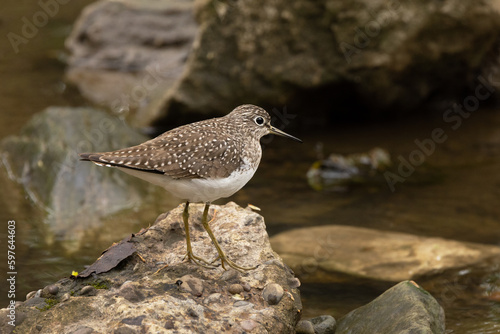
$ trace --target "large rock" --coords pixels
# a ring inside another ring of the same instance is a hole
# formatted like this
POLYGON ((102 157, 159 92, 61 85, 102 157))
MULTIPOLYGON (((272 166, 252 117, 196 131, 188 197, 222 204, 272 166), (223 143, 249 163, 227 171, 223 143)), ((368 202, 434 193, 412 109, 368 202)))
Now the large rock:
MULTIPOLYGON (((182 261, 186 251, 186 245, 182 220, 183 205, 159 217, 153 226, 127 238, 104 253, 91 268, 108 265, 110 258, 124 258, 119 264, 105 272, 91 274, 88 269, 75 278, 62 280, 42 290, 39 297, 32 293, 29 299, 18 306, 16 312, 24 315, 16 330, 20 333, 198 333, 246 333, 292 333, 300 316, 301 304, 298 289, 298 281, 276 253, 271 249, 263 217, 248 209, 243 209, 232 202, 224 206, 213 206, 210 215, 217 209, 216 219, 211 223, 212 229, 229 258, 243 266, 257 266, 257 268, 243 273, 232 270, 225 271, 220 267, 208 269, 182 261), (137 252, 133 255, 115 250, 131 247, 137 252)), ((207 234, 203 230, 200 222, 203 206, 192 204, 190 208, 191 217, 190 221, 193 250, 197 256, 215 260, 217 254, 207 234)), ((5 323, 7 309, 2 309, 1 318, 5 323)), ((8 325, 2 323, 3 329, 9 329, 8 325)))
MULTIPOLYGON (((170 112, 177 116, 181 112, 198 112, 225 113, 243 102, 266 106, 293 106, 293 112, 300 110, 316 113, 339 115, 350 113, 375 114, 385 112, 397 113, 415 111, 432 98, 440 102, 447 98, 463 94, 464 88, 475 87, 486 82, 499 83, 489 65, 494 59, 500 33, 499 5, 497 1, 479 2, 471 0, 419 1, 307 1, 267 1, 199 0, 196 4, 199 29, 183 74, 163 86, 164 95, 152 98, 156 116, 151 109, 144 121, 164 116, 170 112), (484 77, 478 82, 482 70, 484 77)), ((194 32, 193 26, 171 16, 164 17, 164 25, 145 26, 134 24, 144 15, 143 11, 108 11, 108 7, 116 8, 125 6, 112 1, 94 6, 83 14, 70 40, 71 50, 77 50, 80 43, 92 47, 88 49, 98 55, 102 50, 111 49, 112 66, 107 65, 103 71, 131 70, 122 67, 127 55, 137 61, 137 67, 142 68, 148 63, 130 55, 125 48, 115 48, 115 41, 103 39, 96 43, 89 43, 105 34, 115 37, 117 31, 130 41, 125 44, 133 50, 142 47, 133 43, 144 43, 144 38, 134 40, 135 34, 149 36, 147 32, 159 40, 172 35, 172 31, 182 32, 182 45, 188 45, 190 40, 186 35, 194 32), (110 24, 99 23, 95 18, 108 19, 110 24), (110 29, 98 29, 102 26, 110 29)), ((166 53, 162 61, 179 64, 177 56, 166 53)), ((73 80, 82 87, 89 86, 81 77, 73 80)), ((167 50, 173 47, 169 41, 161 44, 161 50, 167 50)), ((141 48, 153 54, 159 54, 155 48, 141 48)), ((160 3, 170 6, 177 1, 168 0, 160 3)), ((478 94, 491 94, 482 87, 478 94)), ((104 87, 103 94, 114 87, 104 87)), ((178 14, 181 18, 189 14, 178 14)))
POLYGON ((125 116, 131 114, 130 121, 138 125, 148 124, 152 118, 148 110, 155 110, 154 97, 173 85, 181 73, 197 29, 192 9, 194 2, 185 0, 149 1, 125 0, 127 1, 99 1, 88 6, 77 21, 71 34, 66 41, 66 46, 71 54, 68 61, 67 79, 78 86, 83 95, 94 102, 111 108, 113 112, 125 116))
POLYGON ((443 309, 431 295, 413 282, 407 281, 398 284, 385 292, 380 296, 370 303, 351 312, 339 320, 337 329, 334 334, 371 334, 376 333, 393 334, 410 333, 441 334, 445 333, 445 317, 443 309))
POLYGON ((500 247, 435 238, 425 237, 401 233, 374 230, 366 228, 343 226, 321 226, 316 227, 296 229, 278 234, 271 239, 273 247, 304 282, 343 282, 350 281, 354 278, 383 282, 397 282, 408 279, 415 279, 422 276, 434 274, 450 269, 455 269, 483 263, 488 260, 500 256, 500 247))
MULTIPOLYGON (((100 219, 124 209, 136 207, 154 190, 153 186, 111 168, 97 168, 94 164, 79 161, 78 153, 92 151, 105 151, 135 145, 148 139, 129 127, 119 119, 97 110, 89 108, 75 108, 51 107, 35 115, 21 131, 19 135, 5 138, 0 144, 1 164, 11 178, 21 184, 32 201, 46 213, 45 221, 50 227, 51 235, 56 235, 58 239, 70 238, 77 241, 90 226, 100 226, 100 219)), ((21 198, 23 202, 16 205, 22 206, 26 201, 21 198)))

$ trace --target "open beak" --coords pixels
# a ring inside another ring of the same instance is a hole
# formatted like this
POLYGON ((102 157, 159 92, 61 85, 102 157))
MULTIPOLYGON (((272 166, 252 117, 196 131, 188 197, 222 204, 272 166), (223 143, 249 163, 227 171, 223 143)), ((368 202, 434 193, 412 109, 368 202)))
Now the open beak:
POLYGON ((294 140, 302 143, 302 140, 299 139, 280 130, 272 126, 271 125, 269 129, 271 134, 273 134, 281 136, 292 139, 294 140))

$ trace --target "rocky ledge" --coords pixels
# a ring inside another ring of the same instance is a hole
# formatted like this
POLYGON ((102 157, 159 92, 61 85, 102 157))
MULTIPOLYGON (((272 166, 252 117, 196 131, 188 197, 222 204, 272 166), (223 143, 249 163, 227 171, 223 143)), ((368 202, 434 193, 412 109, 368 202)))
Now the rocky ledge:
MULTIPOLYGON (((154 225, 128 237, 106 250, 98 260, 75 277, 63 279, 38 291, 28 294, 26 302, 17 302, 16 313, 16 333, 160 333, 172 331, 176 333, 245 333, 293 333, 302 308, 298 289, 299 281, 276 253, 271 249, 263 217, 248 208, 244 209, 232 202, 224 206, 211 206, 210 216, 216 211, 216 217, 211 226, 227 256, 241 266, 258 266, 253 270, 243 273, 233 270, 225 270, 218 266, 208 269, 183 261, 186 252, 184 230, 182 219, 183 204, 159 217, 154 225)), ((192 243, 195 254, 206 259, 215 259, 217 253, 201 224, 202 205, 192 205, 190 221, 192 243)), ((1 333, 11 333, 15 328, 3 322, 0 326, 1 333)), ((2 314, 2 319, 7 319, 6 314, 2 314)), ((3 308, 2 313, 9 311, 3 308)))

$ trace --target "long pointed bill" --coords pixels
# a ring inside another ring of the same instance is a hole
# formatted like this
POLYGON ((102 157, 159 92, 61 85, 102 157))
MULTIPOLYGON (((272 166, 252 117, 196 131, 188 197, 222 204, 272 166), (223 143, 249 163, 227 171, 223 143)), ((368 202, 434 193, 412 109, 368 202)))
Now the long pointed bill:
POLYGON ((272 126, 270 126, 270 133, 273 134, 281 136, 292 139, 294 140, 302 143, 302 140, 299 139, 280 130, 272 126))

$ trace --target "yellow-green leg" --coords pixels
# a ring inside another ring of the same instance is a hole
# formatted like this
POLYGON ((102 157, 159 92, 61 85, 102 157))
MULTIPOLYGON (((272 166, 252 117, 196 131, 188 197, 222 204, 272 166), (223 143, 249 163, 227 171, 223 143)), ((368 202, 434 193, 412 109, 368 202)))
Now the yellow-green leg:
POLYGON ((218 253, 221 260, 222 268, 226 270, 225 263, 231 267, 239 271, 246 271, 251 270, 257 267, 242 267, 235 264, 235 263, 228 259, 224 252, 222 250, 214 235, 209 226, 209 223, 215 219, 215 214, 213 219, 208 222, 208 214, 210 203, 207 202, 205 205, 202 218, 202 223, 205 229, 209 235, 218 253))
POLYGON ((190 237, 189 226, 189 210, 188 212, 189 205, 189 201, 187 201, 183 212, 183 219, 185 228, 187 251, 186 257, 191 261, 196 264, 207 268, 214 268, 206 265, 211 265, 208 261, 204 259, 194 255, 192 249, 190 237))

